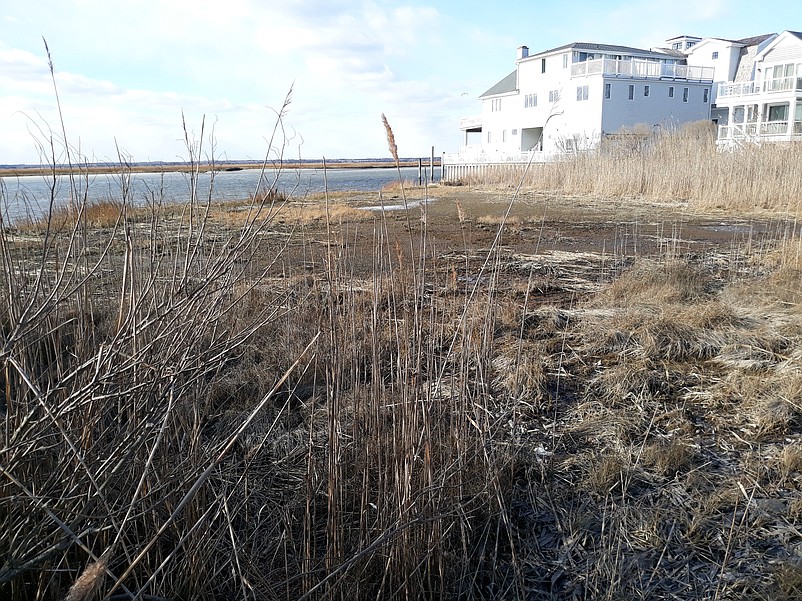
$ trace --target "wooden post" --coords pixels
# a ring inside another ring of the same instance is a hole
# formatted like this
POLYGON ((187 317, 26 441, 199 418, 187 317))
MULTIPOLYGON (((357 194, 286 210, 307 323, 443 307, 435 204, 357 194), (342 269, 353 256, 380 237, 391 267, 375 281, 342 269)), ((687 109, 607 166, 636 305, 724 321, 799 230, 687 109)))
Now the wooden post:
POLYGON ((418 186, 422 185, 422 159, 418 158, 418 186))
POLYGON ((434 183, 434 146, 431 147, 430 161, 429 168, 430 178, 430 183, 434 183))

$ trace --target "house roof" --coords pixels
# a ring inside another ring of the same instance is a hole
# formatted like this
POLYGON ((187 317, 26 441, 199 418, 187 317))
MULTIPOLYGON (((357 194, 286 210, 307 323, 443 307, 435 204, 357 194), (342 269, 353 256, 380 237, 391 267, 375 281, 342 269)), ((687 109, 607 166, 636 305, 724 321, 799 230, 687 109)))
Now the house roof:
POLYGON ((760 44, 771 37, 777 34, 773 33, 768 33, 770 34, 765 34, 737 40, 732 40, 745 46, 755 46, 760 44))
POLYGON ((677 58, 685 58, 686 54, 682 51, 669 48, 659 48, 653 51, 661 54, 665 54, 677 58))
POLYGON ((802 41, 802 32, 798 32, 787 30, 785 30, 778 35, 769 43, 761 50, 757 54, 758 58, 764 57, 771 49, 783 40, 789 37, 795 38, 799 41, 802 41))
POLYGON ((544 55, 568 49, 573 49, 591 51, 609 52, 619 54, 638 54, 656 56, 663 56, 667 53, 626 46, 605 44, 582 42, 574 42, 540 52, 529 56, 528 58, 544 55))
POLYGON ((480 98, 514 92, 517 90, 517 70, 515 70, 497 83, 480 96, 480 98))

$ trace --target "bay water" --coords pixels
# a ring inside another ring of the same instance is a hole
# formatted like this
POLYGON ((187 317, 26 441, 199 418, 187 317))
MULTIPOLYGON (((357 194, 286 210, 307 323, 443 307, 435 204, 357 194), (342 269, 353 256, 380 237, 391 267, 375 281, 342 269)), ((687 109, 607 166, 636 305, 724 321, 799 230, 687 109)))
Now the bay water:
MULTIPOLYGON (((37 219, 46 214, 52 197, 55 208, 67 205, 74 200, 86 199, 89 203, 112 200, 120 200, 125 192, 135 205, 162 202, 166 204, 187 202, 191 197, 192 182, 189 173, 173 172, 157 173, 131 173, 126 181, 118 174, 92 174, 87 177, 51 176, 14 176, 0 178, 0 209, 7 224, 23 218, 37 219)), ((245 169, 238 171, 224 171, 200 173, 195 184, 196 198, 201 201, 221 201, 246 200, 272 187, 293 197, 299 197, 328 190, 333 192, 348 191, 379 191, 384 186, 399 179, 399 170, 394 167, 383 168, 351 168, 329 169, 294 169, 275 170, 245 169)), ((418 183, 418 167, 400 168, 400 178, 407 182, 418 183)))

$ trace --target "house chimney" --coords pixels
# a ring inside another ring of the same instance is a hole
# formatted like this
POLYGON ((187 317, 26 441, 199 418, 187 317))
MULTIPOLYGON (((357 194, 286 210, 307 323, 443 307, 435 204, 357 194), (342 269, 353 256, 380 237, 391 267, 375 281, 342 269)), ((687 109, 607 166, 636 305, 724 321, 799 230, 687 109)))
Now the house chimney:
POLYGON ((519 46, 517 50, 517 59, 520 60, 528 57, 529 55, 529 50, 527 46, 523 45, 524 46, 519 46))

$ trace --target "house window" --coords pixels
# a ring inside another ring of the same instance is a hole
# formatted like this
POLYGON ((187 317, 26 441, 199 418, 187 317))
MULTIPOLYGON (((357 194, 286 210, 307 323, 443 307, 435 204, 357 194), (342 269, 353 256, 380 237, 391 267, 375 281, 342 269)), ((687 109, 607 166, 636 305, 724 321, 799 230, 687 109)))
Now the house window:
POLYGON ((513 136, 517 136, 518 132, 518 130, 516 129, 512 129, 511 131, 511 135, 513 136))
POLYGON ((669 86, 668 93, 668 97, 670 98, 674 98, 674 86, 669 86))
POLYGON ((709 99, 709 90, 708 88, 704 88, 703 93, 703 103, 708 103, 709 99))
POLYGON ((786 104, 779 105, 769 106, 768 115, 768 122, 787 121, 788 119, 788 111, 790 105, 786 104))
POLYGON ((648 85, 644 85, 644 97, 649 97, 650 93, 650 86, 648 85))
POLYGON ((719 58, 719 52, 715 51, 716 52, 712 52, 712 59, 715 60, 719 58))
POLYGON ((529 94, 524 96, 525 104, 525 108, 532 108, 537 106, 537 93, 532 93, 534 94, 529 94))
POLYGON ((560 95, 559 90, 553 90, 549 91, 549 102, 552 103, 558 102, 560 98, 560 95))
POLYGON ((568 54, 566 53, 567 54, 563 54, 562 59, 563 64, 563 68, 567 68, 568 66, 568 54))
POLYGON ((682 48, 682 43, 680 42, 676 42, 672 44, 672 49, 675 50, 681 50, 682 48))
POLYGON ((630 84, 628 87, 628 98, 629 100, 633 100, 634 98, 634 84, 630 84))
POLYGON ((576 97, 577 101, 583 101, 588 100, 588 84, 583 86, 578 86, 576 90, 576 97))
POLYGON ((506 143, 507 141, 507 131, 505 130, 503 130, 502 135, 502 142, 506 143))
POLYGON ((499 98, 497 99, 493 99, 491 102, 491 109, 494 113, 501 110, 501 99, 499 98))
POLYGON ((545 73, 546 71, 546 58, 543 58, 541 61, 541 73, 545 73))
POLYGON ((488 144, 491 143, 492 140, 491 131, 488 131, 487 134, 487 142, 488 144))
POLYGON ((605 99, 611 99, 611 83, 605 83, 604 96, 605 99))
POLYGON ((688 102, 689 94, 689 89, 688 87, 684 87, 683 90, 683 102, 688 102))

